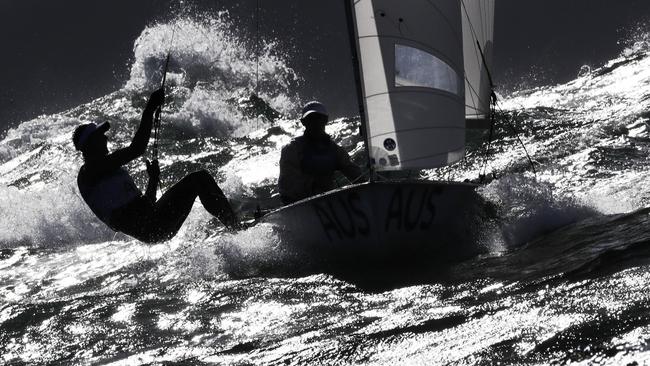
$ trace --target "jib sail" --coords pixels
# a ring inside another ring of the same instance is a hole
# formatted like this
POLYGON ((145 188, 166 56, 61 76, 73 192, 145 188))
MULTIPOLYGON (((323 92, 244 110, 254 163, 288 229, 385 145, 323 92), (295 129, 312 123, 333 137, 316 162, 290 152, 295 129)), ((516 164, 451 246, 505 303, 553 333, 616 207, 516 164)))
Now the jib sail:
POLYGON ((467 125, 470 127, 489 128, 490 108, 490 98, 492 90, 489 71, 491 69, 493 54, 494 24, 494 14, 495 0, 461 0, 462 14, 464 61, 465 77, 465 97, 467 125))

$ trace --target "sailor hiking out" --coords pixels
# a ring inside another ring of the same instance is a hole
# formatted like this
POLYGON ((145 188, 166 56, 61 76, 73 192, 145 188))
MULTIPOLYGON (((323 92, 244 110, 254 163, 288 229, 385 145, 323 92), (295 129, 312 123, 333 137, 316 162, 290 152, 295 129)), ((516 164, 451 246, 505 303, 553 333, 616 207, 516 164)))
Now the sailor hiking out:
POLYGON ((334 173, 339 170, 352 182, 356 181, 361 175, 361 169, 351 161, 347 152, 335 143, 324 130, 329 118, 325 107, 321 102, 313 101, 303 106, 301 122, 305 128, 303 135, 294 139, 282 149, 280 163, 279 190, 281 198, 284 204, 288 204, 319 194, 335 189, 334 173))
POLYGON ((156 194, 160 172, 158 161, 146 162, 149 179, 145 195, 138 189, 129 173, 123 166, 144 154, 151 136, 155 111, 164 103, 164 88, 160 88, 152 94, 142 115, 140 124, 130 145, 109 153, 105 133, 110 127, 109 122, 84 124, 76 128, 73 135, 74 147, 83 154, 84 162, 78 174, 78 186, 83 199, 99 219, 113 229, 124 233, 147 243, 153 243, 169 239, 176 235, 189 213, 197 196, 206 210, 231 229, 237 225, 235 215, 227 199, 211 175, 204 170, 191 173, 170 188, 157 201, 156 194))

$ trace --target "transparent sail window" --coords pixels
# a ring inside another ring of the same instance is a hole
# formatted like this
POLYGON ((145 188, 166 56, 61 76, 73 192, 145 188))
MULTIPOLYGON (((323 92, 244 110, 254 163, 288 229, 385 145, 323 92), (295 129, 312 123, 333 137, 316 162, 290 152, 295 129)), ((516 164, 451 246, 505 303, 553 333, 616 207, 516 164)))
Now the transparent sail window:
POLYGON ((446 63, 432 54, 422 50, 404 45, 395 44, 395 87, 423 87, 443 90, 455 94, 460 95, 460 86, 458 74, 446 63))

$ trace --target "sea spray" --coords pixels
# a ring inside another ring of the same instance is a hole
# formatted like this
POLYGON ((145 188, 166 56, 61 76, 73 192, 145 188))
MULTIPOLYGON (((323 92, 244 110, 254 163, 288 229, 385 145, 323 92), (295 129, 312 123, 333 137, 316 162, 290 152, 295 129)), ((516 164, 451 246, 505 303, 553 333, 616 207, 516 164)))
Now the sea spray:
MULTIPOLYGON (((625 213, 650 203, 648 138, 643 115, 649 109, 647 69, 650 58, 636 52, 570 83, 522 91, 503 100, 501 116, 513 117, 514 130, 500 119, 488 167, 488 184, 478 190, 496 207, 503 226, 489 226, 486 237, 490 252, 462 263, 431 264, 434 274, 422 276, 406 271, 408 286, 361 290, 357 283, 322 274, 303 277, 315 268, 306 256, 289 251, 272 225, 259 225, 238 233, 229 233, 197 203, 177 237, 153 246, 111 232, 92 215, 76 193, 75 177, 82 162, 69 140, 74 126, 89 121, 110 120, 111 149, 126 146, 132 138, 148 96, 147 79, 157 85, 155 64, 169 47, 167 35, 173 22, 151 26, 144 37, 159 45, 143 44, 135 63, 132 85, 74 109, 20 124, 0 142, 0 302, 0 361, 7 363, 110 363, 123 365, 161 363, 283 364, 399 364, 406 360, 428 364, 537 364, 568 363, 639 364, 648 363, 648 306, 650 222, 647 209, 625 213), (538 168, 534 179, 515 134, 520 133, 538 168)), ((179 59, 171 73, 162 144, 163 191, 193 169, 208 168, 231 198, 241 201, 275 197, 279 148, 303 130, 290 111, 301 103, 289 92, 271 88, 264 99, 285 116, 273 122, 241 111, 236 101, 252 87, 251 60, 236 38, 223 42, 244 80, 223 65, 214 68, 204 60, 217 60, 213 53, 192 24, 179 59), (236 79, 219 80, 226 74, 236 79)), ((450 169, 423 172, 429 179, 476 179, 483 168, 485 144, 470 144, 466 160, 450 169)), ((358 134, 358 117, 334 120, 327 131, 363 166, 363 145, 358 134)), ((147 179, 141 160, 127 166, 142 189, 147 179)), ((376 285, 380 279, 370 275, 366 280, 376 285)), ((278 86, 286 75, 280 70, 278 86)))
POLYGON ((572 197, 555 191, 551 184, 541 182, 533 178, 515 174, 500 178, 481 188, 480 193, 490 202, 496 206, 499 228, 506 248, 514 248, 526 243, 532 239, 553 231, 564 226, 599 214, 595 209, 579 202, 572 197))

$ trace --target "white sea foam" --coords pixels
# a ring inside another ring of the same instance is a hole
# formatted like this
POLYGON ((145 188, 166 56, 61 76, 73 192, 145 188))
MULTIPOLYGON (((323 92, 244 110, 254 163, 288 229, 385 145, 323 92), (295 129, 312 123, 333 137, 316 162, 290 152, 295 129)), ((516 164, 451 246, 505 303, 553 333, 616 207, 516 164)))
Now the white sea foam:
MULTIPOLYGON (((258 60, 242 40, 232 34, 226 13, 200 19, 178 19, 166 24, 157 24, 147 28, 136 41, 130 79, 122 90, 65 112, 28 121, 9 131, 0 144, 0 182, 9 186, 1 188, 0 205, 0 241, 3 247, 13 247, 21 245, 56 246, 109 240, 115 235, 96 219, 78 196, 74 178, 81 162, 71 143, 72 132, 77 125, 90 121, 111 120, 109 149, 124 147, 132 137, 148 92, 160 82, 162 66, 168 51, 171 55, 167 102, 163 116, 163 134, 184 139, 194 138, 243 136, 264 126, 257 117, 244 115, 237 104, 238 98, 245 97, 258 88, 257 78, 259 74, 259 96, 280 113, 291 114, 298 103, 296 97, 288 91, 300 80, 283 60, 274 43, 264 43, 258 60)), ((226 175, 225 191, 236 200, 251 194, 250 187, 244 187, 237 175, 226 175)))
POLYGON ((0 247, 30 246, 51 247, 57 247, 83 243, 95 243, 110 240, 115 237, 115 233, 98 220, 78 195, 76 186, 70 181, 44 186, 40 189, 21 190, 15 187, 0 187, 0 247))
POLYGON ((280 273, 284 270, 288 273, 302 266, 288 246, 282 244, 275 228, 269 224, 261 224, 239 232, 231 233, 224 229, 198 207, 188 219, 182 232, 170 242, 172 246, 178 246, 176 250, 170 251, 168 256, 161 260, 156 271, 159 277, 166 280, 183 281, 193 281, 205 279, 226 278, 231 276, 240 277, 246 277, 269 272, 280 273))
MULTIPOLYGON (((15 247, 20 245, 53 246, 111 240, 113 234, 91 214, 76 192, 74 177, 81 162, 70 141, 72 130, 84 121, 109 120, 113 127, 109 133, 112 149, 127 145, 138 123, 148 92, 157 86, 166 55, 171 50, 169 92, 163 115, 163 135, 176 147, 181 142, 194 146, 207 137, 221 137, 233 155, 218 167, 224 190, 240 210, 251 210, 257 189, 263 187, 272 193, 277 178, 280 147, 302 131, 297 120, 286 118, 276 121, 272 134, 269 122, 243 112, 237 102, 257 87, 257 62, 247 44, 232 34, 226 13, 214 18, 181 19, 148 27, 136 41, 130 79, 122 90, 60 114, 40 117, 12 129, 0 143, 0 182, 5 185, 0 195, 0 241, 3 246, 15 247)), ((632 168, 612 170, 593 157, 597 149, 634 147, 634 142, 650 138, 644 113, 650 109, 646 91, 650 80, 650 57, 646 56, 647 44, 639 41, 610 65, 612 70, 597 69, 569 83, 517 93, 503 101, 505 110, 530 112, 535 123, 544 124, 584 121, 576 127, 542 138, 532 134, 523 138, 534 160, 552 154, 558 157, 539 167, 538 182, 518 175, 525 158, 524 151, 509 138, 502 139, 509 145, 492 155, 490 168, 503 173, 502 177, 484 189, 484 193, 500 202, 509 225, 506 241, 520 243, 538 234, 583 217, 594 207, 605 213, 622 212, 641 207, 650 200, 650 191, 644 183, 647 177, 643 170, 632 168), (534 114, 539 106, 561 111, 545 119, 534 114), (604 177, 590 177, 594 169, 604 177)), ((273 43, 265 43, 259 59, 260 95, 270 106, 286 116, 292 115, 300 100, 289 91, 300 79, 287 65, 273 43)), ((211 219, 198 204, 179 237, 183 242, 203 243, 214 226, 206 225, 211 219)), ((174 152, 163 151, 165 168, 171 168, 184 161, 198 163, 217 155, 218 151, 174 152)), ((337 138, 349 139, 357 130, 342 119, 331 123, 328 130, 337 138)), ((479 169, 478 165, 458 169, 455 179, 476 178, 479 169)), ((219 254, 218 258, 249 258, 242 250, 219 254)), ((222 149, 217 145, 208 143, 211 148, 222 149)), ((259 233, 263 238, 273 234, 259 233)), ((239 236, 230 236, 236 243, 239 236)))
POLYGON ((160 83, 166 57, 170 55, 169 78, 170 84, 187 96, 184 103, 177 112, 172 112, 169 118, 178 126, 190 126, 204 136, 225 136, 233 133, 241 135, 251 131, 251 126, 256 124, 256 119, 243 117, 233 105, 233 99, 248 95, 253 92, 268 102, 271 107, 283 114, 292 114, 296 107, 297 97, 287 92, 301 81, 294 71, 287 66, 274 43, 264 43, 258 57, 245 43, 231 33, 227 13, 222 12, 215 18, 205 18, 198 20, 178 19, 169 23, 155 25, 147 28, 136 41, 134 46, 135 60, 132 66, 130 78, 126 85, 126 90, 137 92, 155 89, 160 83))
POLYGON ((556 192, 551 184, 545 183, 523 175, 510 175, 494 181, 486 186, 480 188, 480 193, 489 201, 496 205, 499 212, 499 225, 495 240, 492 250, 500 251, 505 248, 521 245, 538 236, 552 231, 566 225, 599 214, 594 208, 579 202, 574 198, 562 193, 556 192), (499 236, 503 241, 504 247, 498 241, 499 236))

